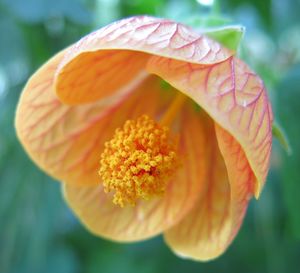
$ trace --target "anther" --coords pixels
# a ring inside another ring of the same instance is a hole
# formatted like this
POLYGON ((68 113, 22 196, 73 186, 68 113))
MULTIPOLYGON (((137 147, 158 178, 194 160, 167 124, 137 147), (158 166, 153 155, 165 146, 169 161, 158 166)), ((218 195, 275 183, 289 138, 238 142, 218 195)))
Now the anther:
POLYGON ((113 192, 113 202, 122 207, 126 205, 135 205, 138 199, 148 200, 153 197, 162 195, 165 191, 168 183, 171 177, 179 166, 179 158, 176 138, 171 133, 168 127, 159 124, 146 115, 144 115, 135 120, 127 120, 122 128, 117 128, 112 139, 105 143, 105 147, 101 156, 99 173, 106 193, 113 192))

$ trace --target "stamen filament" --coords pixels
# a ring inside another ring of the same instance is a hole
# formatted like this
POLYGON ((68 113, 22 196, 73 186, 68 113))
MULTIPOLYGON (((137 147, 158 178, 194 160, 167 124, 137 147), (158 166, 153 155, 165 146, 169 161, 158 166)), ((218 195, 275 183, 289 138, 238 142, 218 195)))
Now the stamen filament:
POLYGON ((162 117, 159 122, 160 125, 165 126, 170 126, 172 123, 176 115, 180 109, 186 99, 186 96, 180 92, 178 92, 176 96, 167 110, 162 117))

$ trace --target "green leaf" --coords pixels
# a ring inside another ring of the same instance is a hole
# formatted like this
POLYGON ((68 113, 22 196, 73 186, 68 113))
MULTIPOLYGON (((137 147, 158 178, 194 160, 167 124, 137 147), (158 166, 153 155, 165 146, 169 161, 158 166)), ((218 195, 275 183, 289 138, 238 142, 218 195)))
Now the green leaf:
POLYGON ((217 28, 206 29, 206 31, 204 28, 204 33, 209 37, 217 41, 223 45, 224 46, 232 50, 237 51, 239 47, 241 41, 244 35, 245 31, 245 27, 241 25, 231 25, 229 26, 225 26, 217 28))
POLYGON ((279 142, 288 155, 291 155, 292 153, 292 151, 289 142, 288 138, 283 128, 276 122, 274 122, 272 126, 272 131, 273 135, 279 142))
POLYGON ((209 37, 217 41, 226 47, 232 50, 237 51, 245 32, 245 27, 241 25, 231 25, 231 20, 225 17, 221 16, 210 15, 202 18, 196 17, 188 18, 190 19, 185 22, 190 25, 201 33, 203 33, 209 37))

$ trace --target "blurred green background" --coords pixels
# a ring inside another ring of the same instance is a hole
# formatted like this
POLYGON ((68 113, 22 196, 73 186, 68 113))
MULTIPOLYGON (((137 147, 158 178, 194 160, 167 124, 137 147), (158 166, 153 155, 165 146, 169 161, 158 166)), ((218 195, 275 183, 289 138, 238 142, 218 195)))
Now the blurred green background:
POLYGON ((0 202, 0 273, 53 273, 140 272, 165 272, 265 272, 269 273, 300 272, 300 183, 299 179, 300 158, 300 0, 227 0, 223 1, 201 0, 68 0, 0 0, 0 202), (209 24, 219 24, 218 16, 224 16, 228 22, 237 23, 246 26, 247 31, 242 44, 241 56, 261 75, 267 85, 273 104, 276 119, 284 129, 289 139, 293 153, 289 157, 275 139, 269 178, 261 198, 258 202, 252 201, 242 228, 234 242, 227 252, 217 260, 209 263, 199 263, 176 258, 165 245, 161 237, 135 244, 116 244, 95 237, 87 232, 77 221, 63 202, 58 183, 54 183, 31 162, 16 139, 13 123, 16 104, 24 83, 33 72, 52 55, 89 32, 117 19, 135 14, 150 14, 182 21, 188 21, 192 18, 209 18, 204 21, 209 24))

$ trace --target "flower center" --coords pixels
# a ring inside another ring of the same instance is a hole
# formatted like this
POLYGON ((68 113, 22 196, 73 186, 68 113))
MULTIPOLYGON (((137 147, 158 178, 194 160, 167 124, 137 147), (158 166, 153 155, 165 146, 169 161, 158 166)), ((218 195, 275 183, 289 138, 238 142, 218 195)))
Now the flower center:
POLYGON ((126 205, 135 205, 138 199, 148 200, 155 196, 160 196, 165 192, 168 182, 180 164, 177 139, 170 131, 168 126, 174 118, 184 100, 184 96, 180 94, 175 99, 162 118, 160 123, 158 123, 145 114, 135 120, 127 120, 122 128, 116 129, 113 138, 105 143, 105 148, 101 156, 99 173, 106 193, 114 192, 113 202, 122 207, 126 205))

